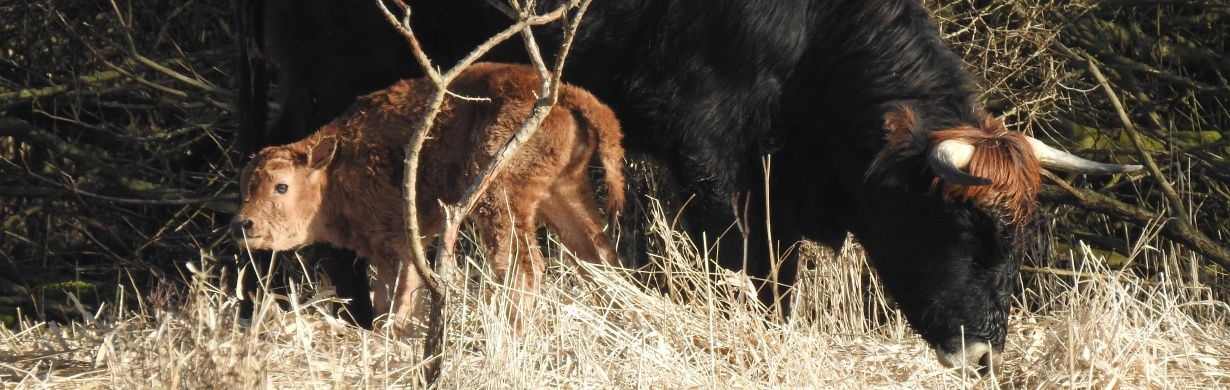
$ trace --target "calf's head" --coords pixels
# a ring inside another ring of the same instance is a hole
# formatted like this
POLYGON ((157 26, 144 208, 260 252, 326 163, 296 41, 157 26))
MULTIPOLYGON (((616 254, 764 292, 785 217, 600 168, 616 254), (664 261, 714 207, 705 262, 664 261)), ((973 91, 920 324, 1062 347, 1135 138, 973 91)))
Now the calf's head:
POLYGON ((327 170, 337 148, 337 140, 332 137, 324 137, 318 141, 310 139, 288 145, 265 148, 248 163, 241 174, 240 183, 242 206, 231 222, 232 234, 239 244, 252 249, 273 250, 286 250, 312 243, 319 239, 320 212, 327 181, 327 170))

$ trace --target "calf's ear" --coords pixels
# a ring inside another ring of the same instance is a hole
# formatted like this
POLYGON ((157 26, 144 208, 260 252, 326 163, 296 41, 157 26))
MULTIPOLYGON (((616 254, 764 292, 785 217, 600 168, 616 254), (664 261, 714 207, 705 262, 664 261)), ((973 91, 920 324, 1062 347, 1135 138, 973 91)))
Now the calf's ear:
POLYGON ((336 152, 337 146, 337 142, 336 138, 332 136, 328 136, 323 138, 314 145, 311 150, 309 156, 309 165, 314 169, 321 169, 328 165, 332 160, 336 152))

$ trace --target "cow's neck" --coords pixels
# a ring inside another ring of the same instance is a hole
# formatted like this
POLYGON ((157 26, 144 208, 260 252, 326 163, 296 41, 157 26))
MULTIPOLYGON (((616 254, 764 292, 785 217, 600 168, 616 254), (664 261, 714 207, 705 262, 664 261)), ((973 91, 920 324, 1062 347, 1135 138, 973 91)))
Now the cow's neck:
MULTIPOLYGON (((823 45, 829 53, 812 53, 812 57, 825 72, 816 76, 828 84, 818 86, 824 91, 820 109, 830 113, 829 117, 845 117, 859 125, 881 125, 883 112, 866 110, 894 100, 912 100, 927 101, 954 111, 957 116, 973 118, 975 86, 960 59, 942 39, 927 10, 916 0, 885 0, 874 2, 859 0, 834 0, 835 6, 821 10, 815 26, 819 31, 814 35, 830 41, 823 45)), ((854 129, 860 132, 873 133, 875 129, 854 129)))
POLYGON ((787 144, 808 147, 787 147, 781 153, 779 163, 808 169, 781 170, 773 176, 779 209, 792 211, 775 219, 785 225, 793 217, 810 238, 829 238, 839 244, 860 214, 855 209, 828 207, 835 204, 850 205, 859 203, 844 188, 858 188, 867 183, 867 172, 873 160, 885 146, 884 116, 895 101, 903 101, 915 106, 923 132, 933 131, 956 122, 975 123, 981 110, 976 104, 975 85, 960 59, 942 39, 924 7, 915 0, 831 0, 826 7, 817 7, 812 15, 809 35, 814 39, 788 85, 782 104, 787 125, 796 128, 787 144))

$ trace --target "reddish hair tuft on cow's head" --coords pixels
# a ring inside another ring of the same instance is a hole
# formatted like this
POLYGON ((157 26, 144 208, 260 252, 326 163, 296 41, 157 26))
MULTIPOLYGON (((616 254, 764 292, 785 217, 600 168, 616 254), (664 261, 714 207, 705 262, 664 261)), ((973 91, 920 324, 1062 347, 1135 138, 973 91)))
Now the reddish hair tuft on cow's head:
POLYGON ((993 182, 984 186, 966 186, 943 182, 938 177, 933 185, 939 185, 944 201, 955 201, 970 202, 992 214, 1002 218, 1007 224, 1020 227, 1032 221, 1037 208, 1035 201, 1040 185, 1040 164, 1024 134, 1007 130, 1001 121, 988 114, 984 116, 980 127, 965 126, 932 132, 929 136, 930 148, 944 141, 955 140, 974 146, 974 152, 965 170, 972 175, 989 179, 993 182))
POLYGON ((912 108, 905 104, 899 104, 884 114, 884 128, 887 132, 886 137, 886 149, 891 150, 896 150, 900 149, 912 139, 914 128, 917 122, 917 117, 912 108))

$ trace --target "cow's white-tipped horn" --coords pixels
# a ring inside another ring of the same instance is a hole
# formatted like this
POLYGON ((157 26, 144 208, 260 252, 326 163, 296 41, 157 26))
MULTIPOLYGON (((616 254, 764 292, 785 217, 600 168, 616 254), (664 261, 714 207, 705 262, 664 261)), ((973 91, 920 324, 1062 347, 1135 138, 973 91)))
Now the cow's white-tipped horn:
POLYGON ((990 179, 968 174, 963 170, 968 166, 974 151, 974 146, 967 143, 955 140, 946 140, 935 145, 929 152, 929 162, 936 175, 948 182, 960 185, 975 186, 988 185, 992 183, 990 179))
POLYGON ((1141 165, 1127 165, 1100 163, 1082 158, 1050 146, 1032 137, 1026 137, 1039 161, 1041 166, 1045 168, 1075 173, 1092 174, 1113 174, 1130 172, 1142 169, 1141 165))

